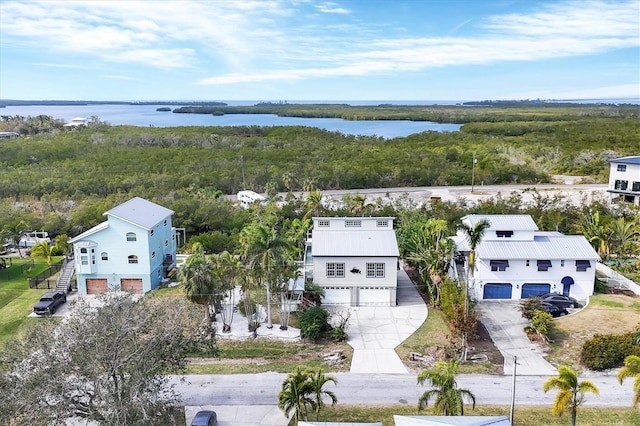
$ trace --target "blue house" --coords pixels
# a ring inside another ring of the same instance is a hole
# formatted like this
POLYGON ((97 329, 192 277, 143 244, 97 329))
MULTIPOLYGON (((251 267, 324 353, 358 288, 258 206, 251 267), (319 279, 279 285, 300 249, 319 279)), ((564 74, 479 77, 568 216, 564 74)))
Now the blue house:
POLYGON ((105 212, 107 220, 70 240, 74 248, 78 294, 99 294, 111 290, 122 290, 142 294, 156 288, 175 266, 176 250, 175 230, 172 226, 171 219, 173 211, 144 199, 136 197, 105 212))

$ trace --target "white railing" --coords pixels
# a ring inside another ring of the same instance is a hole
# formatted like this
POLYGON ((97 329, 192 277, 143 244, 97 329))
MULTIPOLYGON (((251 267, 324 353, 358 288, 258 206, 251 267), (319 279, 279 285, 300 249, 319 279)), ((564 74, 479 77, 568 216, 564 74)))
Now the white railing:
POLYGON ((607 283, 608 286, 619 289, 624 289, 629 290, 640 296, 640 285, 631 280, 627 278, 621 274, 613 270, 605 264, 600 263, 596 263, 596 272, 599 279, 607 283))

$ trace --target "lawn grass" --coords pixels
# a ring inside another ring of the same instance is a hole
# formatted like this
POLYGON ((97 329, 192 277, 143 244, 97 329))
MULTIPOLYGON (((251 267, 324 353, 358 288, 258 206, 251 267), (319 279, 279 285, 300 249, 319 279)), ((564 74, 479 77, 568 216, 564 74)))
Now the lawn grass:
MULTIPOLYGON (((29 275, 34 276, 46 270, 48 266, 43 258, 12 258, 13 271, 5 270, 1 271, 8 274, 0 276, 0 347, 10 340, 20 335, 21 331, 27 328, 36 321, 43 320, 40 318, 28 318, 27 316, 31 313, 33 305, 38 301, 41 295, 51 290, 48 289, 33 289, 29 288, 26 271, 23 272, 22 266, 27 264, 33 260, 34 264, 30 268, 29 275), (18 273, 12 273, 16 271, 21 271, 18 273)), ((50 278, 55 279, 55 276, 50 278)))
MULTIPOLYGON (((352 406, 339 404, 335 407, 326 407, 320 411, 320 421, 345 422, 381 422, 386 426, 394 426, 393 415, 433 415, 430 407, 419 412, 417 408, 417 401, 404 405, 382 406, 352 406)), ((577 424, 584 426, 624 426, 640 424, 640 411, 625 407, 608 408, 600 407, 580 407, 577 416, 577 424)), ((551 415, 550 406, 516 406, 514 410, 514 426, 564 425, 570 425, 570 413, 565 413, 563 417, 555 417, 551 415)), ((465 406, 465 415, 502 416, 509 417, 509 406, 477 406, 472 411, 471 406, 465 406)), ((315 419, 315 414, 310 414, 310 419, 315 419)))
POLYGON ((575 314, 554 320, 554 329, 550 335, 551 341, 550 347, 551 352, 547 358, 554 365, 567 364, 580 371, 581 367, 579 364, 581 348, 585 341, 591 338, 596 334, 621 334, 632 331, 640 324, 640 305, 638 299, 624 295, 600 294, 591 297, 588 306, 575 314))

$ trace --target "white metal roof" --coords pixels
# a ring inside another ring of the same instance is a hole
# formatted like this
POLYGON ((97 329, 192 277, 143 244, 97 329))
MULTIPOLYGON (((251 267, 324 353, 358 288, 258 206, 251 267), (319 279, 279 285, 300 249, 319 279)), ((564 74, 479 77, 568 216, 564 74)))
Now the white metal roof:
POLYGON ((169 209, 139 197, 135 197, 128 201, 119 205, 104 213, 107 217, 110 215, 144 228, 148 230, 161 221, 174 213, 173 211, 169 209))
POLYGON ((462 217, 462 222, 472 227, 475 227, 477 223, 485 219, 489 222, 490 225, 488 229, 493 230, 538 230, 538 227, 530 215, 479 215, 473 214, 462 217))
POLYGON ((542 233, 539 235, 536 234, 533 241, 481 241, 476 250, 479 259, 549 259, 568 260, 575 259, 596 260, 601 258, 599 256, 584 236, 578 235, 553 235, 556 233, 542 233))
POLYGON ((68 241, 68 243, 72 244, 84 239, 89 236, 94 234, 104 229, 108 228, 109 224, 107 220, 95 226, 73 238, 68 241))
POLYGON ((314 257, 319 256, 390 256, 399 257, 399 251, 395 232, 391 229, 386 230, 375 229, 371 230, 345 230, 322 232, 313 232, 312 254, 314 257))

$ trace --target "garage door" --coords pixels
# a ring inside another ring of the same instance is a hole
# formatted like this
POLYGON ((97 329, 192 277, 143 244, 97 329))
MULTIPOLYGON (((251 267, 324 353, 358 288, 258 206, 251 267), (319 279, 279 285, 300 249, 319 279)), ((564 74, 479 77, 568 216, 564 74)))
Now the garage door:
POLYGON ((121 290, 124 291, 129 291, 136 294, 142 294, 143 292, 142 279, 121 279, 121 290))
POLYGON ((323 296, 322 304, 329 305, 350 305, 351 301, 351 289, 346 287, 324 287, 325 293, 324 298, 323 296))
POLYGON ((483 299, 511 299, 512 293, 512 285, 509 283, 489 283, 484 285, 483 295, 483 299))
POLYGON ((87 294, 101 294, 107 292, 108 288, 107 279, 86 279, 87 294))
POLYGON ((550 284, 541 284, 525 283, 522 287, 522 294, 521 296, 523 299, 526 298, 538 296, 550 292, 551 286, 550 284))
POLYGON ((389 288, 366 287, 358 288, 358 306, 390 306, 390 293, 389 288))

